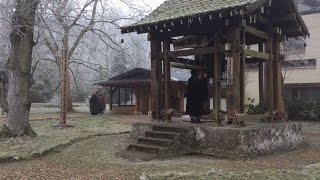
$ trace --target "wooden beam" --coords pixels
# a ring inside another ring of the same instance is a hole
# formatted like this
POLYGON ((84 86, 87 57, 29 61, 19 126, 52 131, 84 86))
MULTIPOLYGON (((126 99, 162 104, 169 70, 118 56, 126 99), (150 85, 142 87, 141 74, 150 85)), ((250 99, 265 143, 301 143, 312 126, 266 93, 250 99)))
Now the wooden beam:
POLYGON ((185 63, 194 65, 198 65, 198 64, 195 60, 191 59, 183 58, 167 57, 170 59, 170 62, 185 63))
POLYGON ((259 23, 260 21, 261 24, 268 25, 273 23, 269 20, 269 19, 265 17, 260 15, 260 17, 259 15, 257 19, 259 23))
MULTIPOLYGON (((169 56, 174 57, 178 57, 194 55, 198 55, 213 54, 215 50, 215 47, 201 47, 203 48, 198 48, 182 50, 174 51, 169 52, 169 56)), ((219 46, 219 52, 225 52, 224 46, 219 46)), ((162 53, 162 56, 164 56, 164 53, 162 53)))
POLYGON ((173 41, 174 50, 184 49, 187 48, 195 48, 204 47, 208 45, 209 41, 208 37, 203 35, 192 35, 188 36, 185 36, 181 38, 174 40, 173 41))
POLYGON ((248 56, 260 59, 269 60, 271 60, 272 59, 270 54, 269 53, 265 53, 251 50, 244 50, 245 57, 246 56, 248 56))
POLYGON ((171 64, 170 62, 171 67, 183 69, 199 70, 204 70, 205 68, 199 65, 194 65, 182 63, 171 62, 171 64))
POLYGON ((281 17, 279 17, 273 20, 274 23, 276 24, 280 24, 291 21, 297 21, 297 14, 288 14, 288 15, 281 17))
POLYGON ((262 31, 256 29, 252 27, 246 26, 245 28, 245 32, 255 36, 266 40, 270 39, 270 38, 269 34, 262 31))

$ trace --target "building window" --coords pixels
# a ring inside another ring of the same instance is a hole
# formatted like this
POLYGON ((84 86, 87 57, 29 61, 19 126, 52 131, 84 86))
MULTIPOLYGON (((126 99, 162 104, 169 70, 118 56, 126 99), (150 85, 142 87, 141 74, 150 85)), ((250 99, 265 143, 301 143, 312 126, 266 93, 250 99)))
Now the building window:
POLYGON ((287 41, 283 42, 283 47, 284 53, 295 54, 300 54, 305 52, 306 44, 306 39, 302 37, 298 37, 300 38, 295 39, 297 38, 289 38, 287 41))
POLYGON ((135 99, 134 92, 133 88, 119 87, 118 86, 113 94, 113 106, 134 106, 135 104, 135 99))
POLYGON ((288 87, 286 88, 285 89, 285 96, 288 100, 293 101, 320 101, 320 87, 288 87))
POLYGON ((301 60, 290 60, 282 61, 282 68, 311 68, 316 67, 317 63, 316 59, 305 59, 301 60))
POLYGON ((311 88, 311 100, 314 101, 320 101, 320 88, 318 87, 313 87, 315 88, 311 88))

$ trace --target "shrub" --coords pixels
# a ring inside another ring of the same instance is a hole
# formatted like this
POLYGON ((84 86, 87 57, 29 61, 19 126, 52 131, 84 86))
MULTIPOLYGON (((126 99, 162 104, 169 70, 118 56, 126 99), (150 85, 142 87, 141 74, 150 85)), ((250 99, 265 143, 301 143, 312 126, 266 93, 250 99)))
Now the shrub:
POLYGON ((320 122, 320 102, 316 102, 314 105, 313 111, 315 116, 316 120, 319 120, 320 122))
POLYGON ((295 101, 286 101, 287 114, 289 119, 292 120, 312 120, 314 116, 314 104, 313 102, 295 101))
POLYGON ((250 105, 246 105, 247 109, 247 114, 264 114, 266 111, 265 105, 264 107, 262 104, 255 105, 253 104, 248 104, 250 105))

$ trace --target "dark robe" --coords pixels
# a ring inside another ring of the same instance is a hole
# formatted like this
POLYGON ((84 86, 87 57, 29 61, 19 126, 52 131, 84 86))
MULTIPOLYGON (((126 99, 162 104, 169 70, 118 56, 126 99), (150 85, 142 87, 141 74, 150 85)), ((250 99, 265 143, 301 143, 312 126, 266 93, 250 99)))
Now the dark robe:
POLYGON ((97 94, 93 94, 95 95, 92 95, 89 101, 90 105, 90 109, 91 115, 97 115, 101 113, 101 107, 99 102, 99 98, 97 94))
POLYGON ((100 106, 102 112, 101 113, 105 111, 106 107, 106 98, 104 94, 100 93, 99 93, 98 97, 100 106))
POLYGON ((186 108, 187 114, 188 114, 193 117, 201 117, 201 116, 203 113, 203 105, 208 95, 207 94, 207 86, 205 85, 206 81, 206 79, 200 79, 196 76, 192 76, 188 81, 187 90, 187 103, 186 108))

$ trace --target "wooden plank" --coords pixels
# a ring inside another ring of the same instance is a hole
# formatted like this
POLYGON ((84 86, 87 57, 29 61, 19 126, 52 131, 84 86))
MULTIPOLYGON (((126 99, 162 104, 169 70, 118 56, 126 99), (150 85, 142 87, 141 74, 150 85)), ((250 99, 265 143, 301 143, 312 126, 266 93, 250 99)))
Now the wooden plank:
POLYGON ((208 37, 207 36, 199 35, 189 35, 191 36, 187 36, 174 40, 173 41, 174 50, 184 49, 187 48, 195 48, 204 47, 208 45, 209 41, 208 37))
POLYGON ((292 21, 297 21, 297 14, 289 14, 283 17, 279 17, 273 20, 274 23, 276 24, 280 24, 292 21))
POLYGON ((266 25, 272 24, 272 23, 269 19, 265 17, 260 15, 260 17, 259 15, 257 19, 259 23, 266 25))
POLYGON ((183 63, 170 62, 170 66, 176 68, 184 69, 197 70, 204 70, 205 68, 199 65, 195 65, 183 63))
POLYGON ((252 57, 266 60, 270 60, 272 59, 270 53, 265 53, 252 50, 244 50, 244 52, 245 56, 249 56, 252 57))
MULTIPOLYGON (((198 55, 213 54, 215 49, 215 47, 203 47, 201 48, 187 49, 183 50, 173 51, 169 52, 170 56, 173 57, 189 56, 192 55, 198 55)), ((224 46, 219 46, 219 52, 225 52, 224 46)), ((164 53, 162 53, 162 56, 164 56, 164 53)))
POLYGON ((194 65, 199 65, 199 63, 194 60, 185 58, 178 58, 172 57, 168 57, 170 60, 170 62, 184 63, 194 65))
POLYGON ((246 26, 245 29, 246 33, 250 33, 250 34, 255 36, 266 40, 270 39, 270 38, 269 34, 262 31, 256 29, 252 27, 246 26))

